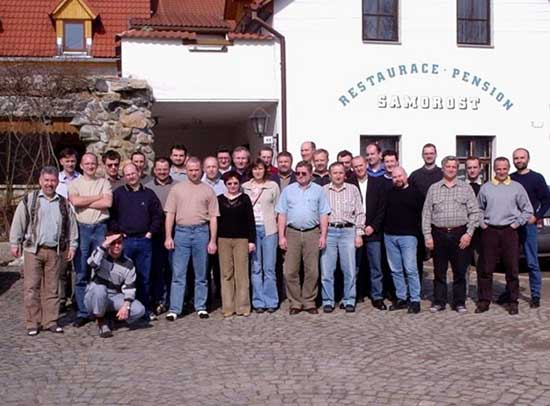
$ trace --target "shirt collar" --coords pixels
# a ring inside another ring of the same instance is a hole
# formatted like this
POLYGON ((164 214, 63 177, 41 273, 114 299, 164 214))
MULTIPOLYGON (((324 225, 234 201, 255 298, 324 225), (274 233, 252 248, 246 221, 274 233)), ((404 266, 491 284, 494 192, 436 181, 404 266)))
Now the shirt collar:
POLYGON ((502 181, 497 180, 497 178, 495 177, 492 178, 491 183, 496 186, 500 184, 509 185, 510 185, 512 180, 511 179, 509 175, 505 180, 501 182, 502 181))
POLYGON ((40 197, 44 198, 49 201, 52 201, 59 200, 59 195, 56 193, 54 193, 54 196, 50 199, 44 194, 43 190, 40 190, 38 194, 38 197, 40 197))
POLYGON ((65 171, 61 171, 59 174, 60 180, 63 181, 69 180, 73 180, 79 177, 80 175, 81 174, 76 171, 74 171, 72 176, 67 175, 65 171))
POLYGON ((342 183, 344 184, 338 189, 336 188, 332 182, 330 182, 329 185, 329 189, 332 190, 337 191, 335 192, 340 192, 346 189, 346 183, 342 183))
POLYGON ((138 190, 136 191, 127 184, 124 185, 124 187, 125 187, 127 191, 132 192, 142 191, 144 188, 142 184, 140 182, 138 190))
POLYGON ((154 178, 154 184, 158 186, 165 186, 173 183, 173 179, 170 175, 167 179, 168 179, 166 183, 162 184, 157 181, 157 178, 154 178))

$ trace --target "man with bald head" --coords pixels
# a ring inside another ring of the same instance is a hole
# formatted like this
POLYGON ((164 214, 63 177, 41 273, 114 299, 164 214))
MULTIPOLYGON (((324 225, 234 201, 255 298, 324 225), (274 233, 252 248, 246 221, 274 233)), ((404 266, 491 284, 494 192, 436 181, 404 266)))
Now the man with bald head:
POLYGON ((75 277, 75 297, 77 305, 77 317, 74 323, 74 327, 81 327, 91 319, 84 302, 85 290, 89 281, 90 273, 87 261, 92 252, 96 248, 104 241, 107 228, 106 223, 109 217, 109 209, 112 203, 112 191, 111 184, 105 179, 96 177, 98 162, 96 155, 92 153, 85 153, 82 157, 80 165, 83 175, 68 184, 69 199, 75 208, 79 234, 79 242, 74 261, 75 277))
POLYGON ((421 232, 421 216, 423 205, 423 196, 416 188, 408 184, 407 174, 403 168, 398 166, 391 169, 393 187, 387 191, 387 201, 384 228, 384 240, 387 257, 396 291, 397 300, 390 306, 389 311, 408 308, 409 313, 420 313, 420 283, 416 258, 418 238, 421 232), (406 301, 409 297, 410 302, 406 301))
POLYGON ((210 186, 214 191, 217 196, 226 192, 227 190, 221 176, 219 169, 219 164, 217 158, 211 156, 207 156, 203 161, 203 170, 204 174, 201 181, 210 186))
POLYGON ((316 144, 312 141, 306 141, 301 144, 301 146, 300 151, 303 162, 304 161, 310 162, 313 166, 313 155, 316 149, 316 144))
POLYGON ((141 185, 140 171, 134 164, 130 163, 123 167, 125 185, 116 189, 113 195, 113 204, 111 208, 111 216, 109 224, 110 231, 125 235, 124 244, 124 255, 132 260, 135 266, 137 277, 136 281, 137 285, 136 297, 146 308, 146 316, 155 319, 154 315, 150 311, 150 277, 152 258, 152 239, 154 234, 158 234, 161 230, 163 217, 162 205, 154 191, 141 185))
POLYGON ((182 312, 187 279, 187 271, 189 262, 192 258, 195 280, 194 304, 197 314, 202 320, 209 317, 207 310, 208 284, 207 277, 207 254, 215 254, 217 250, 217 218, 219 214, 218 200, 212 188, 200 180, 202 176, 201 161, 195 157, 190 157, 186 164, 187 180, 179 183, 172 188, 168 196, 165 208, 166 217, 165 224, 165 247, 173 252, 173 272, 170 296, 170 308, 166 316, 167 321, 175 321, 182 312), (174 238, 172 231, 175 225, 175 233, 174 238))

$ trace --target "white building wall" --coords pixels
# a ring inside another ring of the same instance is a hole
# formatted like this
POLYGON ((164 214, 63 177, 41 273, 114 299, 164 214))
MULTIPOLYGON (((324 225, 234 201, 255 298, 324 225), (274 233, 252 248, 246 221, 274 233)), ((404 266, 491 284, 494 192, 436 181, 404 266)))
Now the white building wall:
POLYGON ((191 52, 195 45, 185 45, 175 40, 123 39, 121 45, 122 75, 146 79, 153 88, 155 97, 159 101, 274 101, 279 100, 280 89, 279 80, 278 46, 272 41, 238 41, 233 45, 227 47, 227 52, 191 52))
POLYGON ((412 169, 421 165, 420 150, 423 143, 432 142, 438 146, 440 157, 456 153, 456 135, 495 136, 493 156, 500 155, 510 156, 514 147, 523 146, 531 150, 533 166, 550 178, 550 161, 547 157, 550 143, 550 59, 547 55, 550 48, 550 2, 546 0, 492 0, 493 47, 458 47, 456 41, 456 1, 426 0, 418 1, 400 0, 400 44, 378 44, 362 42, 362 8, 360 0, 276 0, 273 26, 287 38, 288 90, 288 118, 289 150, 298 157, 300 141, 311 139, 329 150, 332 159, 344 147, 358 154, 360 135, 401 135, 401 161, 406 168, 412 169), (378 108, 378 96, 432 96, 479 99, 478 110, 378 108), (385 69, 405 65, 408 73, 389 79, 385 69), (412 63, 420 70, 425 62, 430 73, 436 64, 438 74, 410 74, 412 63), (482 78, 478 88, 471 84, 474 74, 482 78), (382 72, 386 79, 379 83, 376 77, 377 72, 382 72), (481 90, 485 81, 491 82, 487 91, 481 90), (504 94, 501 103, 495 99, 498 93, 504 94), (506 99, 514 105, 505 108, 506 99), (373 74, 373 85, 366 79, 373 74), (349 101, 344 107, 342 95, 349 101), (464 71, 470 74, 464 82, 464 71), (492 86, 497 88, 491 97, 492 86))

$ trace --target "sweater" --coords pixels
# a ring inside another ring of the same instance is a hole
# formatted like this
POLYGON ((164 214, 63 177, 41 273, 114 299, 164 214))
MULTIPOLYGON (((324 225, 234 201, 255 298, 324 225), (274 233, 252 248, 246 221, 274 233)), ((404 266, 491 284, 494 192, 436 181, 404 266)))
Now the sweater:
POLYGON ((427 194, 429 187, 433 184, 439 181, 443 178, 443 174, 441 168, 437 166, 431 169, 426 169, 424 166, 414 171, 413 171, 409 177, 409 184, 414 187, 421 192, 425 199, 427 194))
POLYGON ((542 219, 550 207, 550 191, 543 175, 529 169, 529 172, 525 174, 520 174, 516 171, 510 175, 511 179, 521 184, 526 190, 534 210, 534 214, 537 219, 542 219))
POLYGON ((420 192, 415 188, 409 185, 407 188, 401 189, 391 188, 387 193, 387 202, 384 229, 384 234, 397 235, 411 235, 416 236, 420 234, 421 215, 423 206, 423 198, 420 192))
POLYGON ((163 221, 163 210, 160 201, 153 191, 140 185, 140 188, 136 191, 131 190, 126 184, 124 187, 119 187, 113 194, 113 204, 111 208, 109 227, 111 231, 124 233, 129 237, 144 237, 147 232, 154 234, 162 231, 163 221))
POLYGON ((233 199, 229 199, 224 195, 218 196, 220 215, 218 218, 218 238, 242 238, 246 239, 251 243, 255 243, 256 237, 256 232, 253 208, 249 196, 244 193, 233 199))
POLYGON ((493 226, 506 226, 514 224, 517 226, 525 225, 533 214, 533 209, 526 191, 518 182, 513 181, 509 181, 508 184, 504 183, 496 184, 490 180, 481 187, 478 197, 481 213, 481 222, 493 226))

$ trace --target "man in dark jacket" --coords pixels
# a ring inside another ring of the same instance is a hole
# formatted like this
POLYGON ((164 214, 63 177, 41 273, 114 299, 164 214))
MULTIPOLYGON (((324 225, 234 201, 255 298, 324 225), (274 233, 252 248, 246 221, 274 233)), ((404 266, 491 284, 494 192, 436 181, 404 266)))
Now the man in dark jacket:
POLYGON ((368 175, 367 188, 365 199, 366 216, 365 229, 366 248, 369 266, 371 287, 370 291, 372 304, 376 308, 380 310, 386 310, 386 305, 384 304, 381 242, 382 236, 382 229, 386 207, 386 194, 387 190, 384 178, 380 177, 376 178, 368 175))
MULTIPOLYGON (((161 231, 163 215, 161 202, 152 190, 142 186, 138 170, 134 164, 127 164, 123 170, 124 177, 126 184, 118 188, 113 195, 113 203, 111 210, 110 222, 109 227, 111 231, 124 234, 125 238, 124 245, 124 254, 133 261, 136 267, 137 279, 137 298, 146 308, 147 315, 149 315, 150 293, 150 278, 152 255, 152 235, 161 231)), ((151 320, 156 318, 151 313, 151 320)))

